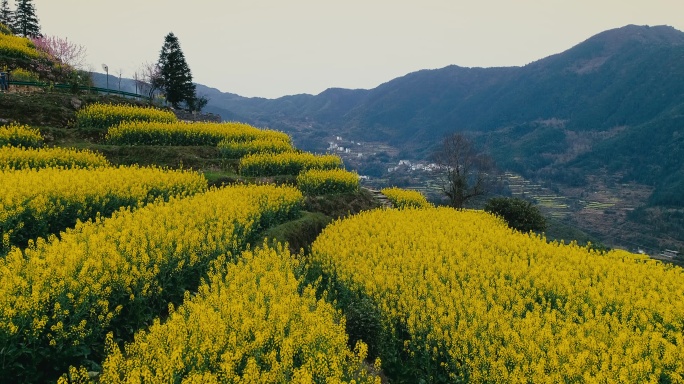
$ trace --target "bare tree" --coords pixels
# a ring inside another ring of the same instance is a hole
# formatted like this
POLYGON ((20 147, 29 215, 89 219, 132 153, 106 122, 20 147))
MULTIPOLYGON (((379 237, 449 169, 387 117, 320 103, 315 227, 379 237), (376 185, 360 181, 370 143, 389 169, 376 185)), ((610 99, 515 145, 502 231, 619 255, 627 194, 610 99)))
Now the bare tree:
POLYGON ((448 199, 451 206, 457 209, 463 209, 466 203, 473 198, 487 194, 493 184, 494 178, 493 173, 495 168, 494 163, 490 156, 477 152, 473 144, 463 134, 455 133, 445 137, 440 148, 434 153, 434 158, 440 169, 441 189, 448 199))
POLYGON ((139 73, 136 82, 137 86, 140 91, 148 96, 150 103, 151 103, 156 92, 162 90, 163 80, 159 66, 155 63, 144 63, 139 70, 139 73))

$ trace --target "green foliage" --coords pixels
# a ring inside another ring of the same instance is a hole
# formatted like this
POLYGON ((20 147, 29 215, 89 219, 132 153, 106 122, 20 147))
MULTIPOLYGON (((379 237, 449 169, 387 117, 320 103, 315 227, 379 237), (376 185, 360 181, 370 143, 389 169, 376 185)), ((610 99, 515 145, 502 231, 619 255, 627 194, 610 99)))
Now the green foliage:
POLYGON ((36 15, 36 10, 32 0, 18 0, 17 6, 14 17, 14 30, 20 35, 24 37, 41 37, 41 28, 38 22, 38 19, 36 15))
POLYGON ((20 81, 37 82, 39 81, 39 77, 36 73, 25 70, 21 68, 18 68, 11 72, 11 79, 14 81, 20 81))
POLYGON ((13 34, 10 28, 4 24, 2 23, 0 23, 0 34, 7 35, 11 35, 13 34))
MULTIPOLYGON (((166 99, 177 110, 183 101, 192 109, 196 109, 196 91, 195 86, 192 82, 192 75, 180 46, 178 39, 172 32, 165 37, 165 41, 160 53, 158 63, 163 81, 163 87, 166 93, 166 99)), ((203 103, 200 99, 200 104, 203 103)))
POLYGON ((9 0, 2 0, 0 7, 0 34, 5 34, 10 35, 14 34, 11 28, 13 24, 14 13, 9 7, 9 0))
POLYGON ((306 252, 310 245, 327 225, 332 221, 332 218, 320 212, 303 212, 300 218, 289 221, 269 229, 263 233, 263 239, 255 243, 262 243, 265 238, 275 242, 287 243, 292 254, 299 254, 303 248, 306 252))
POLYGON ((484 208, 485 211, 501 217, 507 222, 510 227, 522 232, 530 232, 528 231, 542 232, 547 228, 546 220, 538 208, 527 201, 519 198, 507 197, 496 197, 488 200, 484 208))
POLYGON ((339 194, 320 196, 307 196, 304 201, 304 209, 313 212, 319 212, 335 219, 351 216, 363 211, 375 209, 381 206, 368 189, 361 188, 357 192, 351 193, 339 194))

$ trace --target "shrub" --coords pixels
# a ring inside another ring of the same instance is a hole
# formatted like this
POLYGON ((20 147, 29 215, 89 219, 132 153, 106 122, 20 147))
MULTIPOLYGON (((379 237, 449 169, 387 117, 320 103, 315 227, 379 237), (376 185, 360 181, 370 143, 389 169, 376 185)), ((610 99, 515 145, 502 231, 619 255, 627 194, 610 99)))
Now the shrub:
POLYGON ((488 200, 484 208, 485 211, 501 217, 507 222, 510 227, 522 232, 530 232, 528 231, 543 232, 546 228, 546 220, 539 209, 527 201, 519 198, 509 197, 499 197, 488 200))
POLYGON ((11 72, 11 80, 16 81, 37 82, 39 81, 39 77, 36 73, 25 70, 21 68, 17 68, 11 72))
POLYGON ((297 184, 299 189, 306 195, 322 195, 340 193, 349 193, 358 191, 359 187, 359 179, 358 174, 341 169, 324 170, 316 169, 310 169, 299 174, 297 178, 297 184))

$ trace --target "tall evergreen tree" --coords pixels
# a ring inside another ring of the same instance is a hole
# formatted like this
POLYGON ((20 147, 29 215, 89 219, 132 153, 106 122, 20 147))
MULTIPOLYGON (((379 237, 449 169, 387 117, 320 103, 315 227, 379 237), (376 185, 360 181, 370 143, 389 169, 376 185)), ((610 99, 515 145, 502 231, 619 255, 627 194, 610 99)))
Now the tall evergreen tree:
POLYGON ((180 46, 178 39, 172 32, 165 37, 165 41, 160 53, 158 64, 160 70, 167 101, 175 108, 179 107, 180 103, 185 102, 191 110, 195 109, 196 91, 195 85, 192 82, 192 75, 180 46))
POLYGON ((40 37, 41 36, 40 26, 36 14, 36 10, 32 0, 19 0, 14 16, 14 29, 16 34, 26 37, 40 37))
POLYGON ((6 26, 11 29, 12 29, 14 22, 14 12, 10 9, 8 4, 8 0, 3 0, 0 4, 0 23, 6 26))

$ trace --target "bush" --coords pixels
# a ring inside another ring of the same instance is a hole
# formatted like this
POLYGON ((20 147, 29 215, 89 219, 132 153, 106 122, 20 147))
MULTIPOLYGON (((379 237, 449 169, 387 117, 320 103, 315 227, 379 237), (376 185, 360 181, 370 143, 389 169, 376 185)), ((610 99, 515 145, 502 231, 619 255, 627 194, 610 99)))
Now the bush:
POLYGON ((11 72, 11 80, 14 81, 39 82, 39 75, 33 72, 28 71, 21 68, 17 68, 11 72))
POLYGON ((546 230, 547 225, 546 220, 538 208, 529 202, 519 198, 507 197, 498 197, 488 200, 484 208, 485 211, 501 217, 507 222, 510 227, 519 231, 524 232, 534 231, 539 232, 546 230))
POLYGON ((312 169, 299 174, 297 178, 297 184, 299 189, 306 195, 321 195, 341 193, 351 193, 359 190, 359 179, 358 174, 341 169, 326 170, 312 169))

